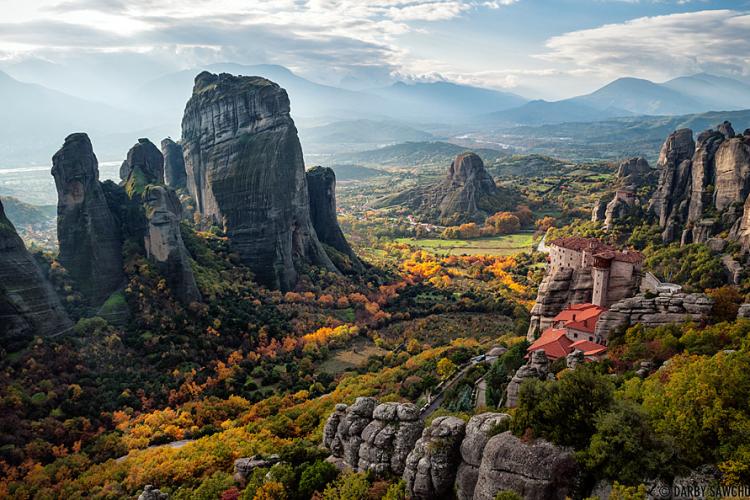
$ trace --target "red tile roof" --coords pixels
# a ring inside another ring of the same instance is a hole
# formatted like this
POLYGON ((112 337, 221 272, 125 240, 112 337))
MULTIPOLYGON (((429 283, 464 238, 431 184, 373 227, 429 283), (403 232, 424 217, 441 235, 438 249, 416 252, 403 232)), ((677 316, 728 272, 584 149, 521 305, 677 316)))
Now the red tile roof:
POLYGON ((599 355, 607 351, 607 346, 586 340, 580 340, 572 343, 569 347, 571 351, 576 350, 581 350, 585 356, 594 356, 599 355))
POLYGON ((529 353, 540 349, 545 351, 548 358, 552 360, 567 356, 571 351, 569 347, 573 342, 568 338, 564 329, 553 329, 551 328, 544 331, 540 337, 527 349, 529 353))

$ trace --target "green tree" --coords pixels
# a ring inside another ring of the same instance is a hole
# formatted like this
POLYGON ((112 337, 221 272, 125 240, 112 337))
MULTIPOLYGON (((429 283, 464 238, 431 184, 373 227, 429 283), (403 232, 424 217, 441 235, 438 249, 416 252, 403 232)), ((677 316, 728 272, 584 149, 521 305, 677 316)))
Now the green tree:
POLYGON ((669 474, 669 462, 672 457, 672 450, 664 442, 659 440, 650 426, 646 412, 633 402, 617 401, 610 410, 600 414, 596 419, 596 430, 587 449, 579 454, 579 462, 583 463, 593 474, 631 485, 636 485, 647 479, 656 477, 660 474, 669 474))
POLYGON ((310 498, 315 491, 323 491, 326 485, 335 479, 338 474, 337 469, 329 463, 319 460, 303 469, 298 487, 300 497, 305 498, 310 498))
POLYGON ((518 406, 510 427, 516 435, 521 435, 530 429, 535 436, 543 437, 559 445, 572 446, 579 450, 586 447, 595 430, 595 420, 598 413, 607 410, 613 402, 613 385, 607 376, 598 374, 590 367, 581 367, 573 371, 568 372, 558 381, 547 381, 543 382, 536 380, 527 381, 521 387, 518 406))

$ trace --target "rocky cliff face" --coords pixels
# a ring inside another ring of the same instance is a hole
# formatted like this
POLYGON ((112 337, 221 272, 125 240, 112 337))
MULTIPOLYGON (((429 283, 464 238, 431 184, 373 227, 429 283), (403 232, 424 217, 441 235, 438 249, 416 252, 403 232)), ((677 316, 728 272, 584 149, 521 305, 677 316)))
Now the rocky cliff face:
POLYGON ((29 253, 11 222, 7 218, 0 202, 0 341, 4 344, 36 335, 45 336, 61 333, 73 326, 52 287, 48 282, 34 259, 29 253))
POLYGON ((175 189, 184 189, 187 185, 187 178, 183 153, 183 149, 181 145, 175 142, 170 138, 164 138, 161 143, 161 151, 164 158, 164 177, 166 185, 175 189))
POLYGON ((358 398, 351 406, 339 404, 326 422, 323 435, 323 445, 332 451, 333 461, 344 468, 362 471, 371 471, 379 475, 400 474, 406 483, 408 497, 415 499, 453 498, 453 492, 459 500, 494 500, 498 492, 509 490, 531 499, 564 498, 571 493, 572 483, 576 475, 576 465, 572 452, 542 440, 523 442, 508 432, 499 433, 511 418, 508 414, 486 413, 473 416, 468 423, 454 416, 437 417, 424 431, 415 406, 411 404, 387 403, 379 404, 372 398, 358 398))
POLYGON ((111 212, 99 179, 98 163, 87 134, 77 133, 67 137, 63 146, 53 157, 53 166, 52 170, 58 194, 58 219, 57 224, 59 247, 59 259, 79 288, 92 305, 101 305, 124 281, 122 258, 122 242, 119 223, 111 212))
POLYGON ((688 206, 685 199, 690 190, 692 156, 695 150, 695 144, 692 137, 692 131, 688 129, 680 129, 669 136, 661 149, 657 165, 659 172, 659 180, 658 187, 650 203, 650 208, 656 215, 663 231, 662 236, 665 241, 673 241, 678 233, 687 216, 688 206))
POLYGON ((738 239, 744 211, 743 205, 750 193, 750 132, 737 136, 728 121, 714 129, 700 133, 695 144, 692 140, 692 131, 684 128, 672 134, 662 147, 658 166, 660 170, 659 184, 650 204, 650 208, 658 218, 664 242, 678 241, 684 243, 699 242, 704 243, 715 234, 730 228, 738 239))
POLYGON ((402 205, 412 208, 417 216, 425 220, 447 225, 453 225, 468 222, 483 222, 487 217, 498 211, 513 209, 519 200, 519 195, 506 189, 500 189, 486 170, 480 157, 473 153, 464 153, 457 156, 453 161, 444 180, 434 185, 414 188, 378 201, 374 206, 379 207, 402 205))
POLYGON ((126 181, 133 175, 141 177, 146 183, 153 184, 164 184, 164 158, 160 150, 147 138, 140 138, 137 143, 128 151, 127 157, 120 169, 120 176, 121 180, 126 181))
POLYGON ((339 404, 324 426, 323 441, 324 446, 331 450, 333 456, 342 460, 344 465, 353 470, 366 471, 370 470, 379 474, 393 473, 399 475, 403 473, 407 458, 424 427, 419 418, 419 412, 416 406, 412 404, 386 403, 380 404, 373 398, 360 397, 350 406, 339 404))
POLYGON ((361 271, 364 267, 346 240, 337 221, 335 189, 336 180, 334 171, 329 168, 316 166, 306 172, 310 206, 310 215, 314 229, 320 242, 332 248, 334 252, 327 250, 333 262, 342 270, 361 271), (341 259, 337 252, 343 255, 345 259, 341 259))
POLYGON ((576 270, 569 268, 561 268, 555 272, 546 274, 540 284, 536 300, 531 312, 530 326, 527 337, 531 342, 538 333, 545 329, 548 322, 564 309, 566 305, 591 302, 593 291, 593 279, 591 269, 587 268, 576 270))
POLYGON ((482 460, 473 500, 493 500, 499 491, 513 490, 527 500, 541 500, 564 499, 568 497, 574 485, 577 467, 572 450, 561 448, 540 439, 526 444, 508 431, 491 438, 484 447, 482 460))
POLYGON ((296 129, 289 113, 290 107, 288 96, 278 85, 260 77, 237 77, 226 74, 216 75, 204 71, 196 77, 193 94, 187 105, 182 124, 183 143, 188 188, 195 200, 199 212, 224 228, 233 246, 261 283, 275 288, 290 289, 296 283, 298 265, 305 263, 318 265, 333 271, 337 271, 317 238, 310 219, 308 191, 305 177, 303 156, 296 129))
POLYGON ((509 383, 506 390, 506 394, 505 405, 510 408, 517 406, 521 385, 528 379, 546 380, 549 374, 549 360, 546 354, 543 350, 534 350, 531 354, 527 363, 518 369, 509 383))
POLYGON ((148 185, 145 190, 143 196, 146 217, 148 221, 148 229, 144 240, 147 256, 156 262, 162 273, 166 277, 171 290, 180 301, 187 304, 202 300, 190 265, 189 256, 183 242, 180 230, 180 224, 182 207, 175 191, 164 186, 154 185, 148 185))
POLYGON ((655 170, 651 168, 646 160, 640 156, 621 162, 618 167, 614 182, 616 193, 609 202, 601 201, 595 206, 592 215, 592 221, 604 221, 604 228, 610 228, 617 221, 637 212, 644 202, 639 196, 639 191, 655 182, 655 170))
POLYGON ((510 419, 510 415, 499 413, 483 413, 472 417, 466 425, 465 436, 460 446, 461 461, 456 474, 456 496, 458 500, 469 500, 473 499, 485 448, 490 439, 502 425, 506 425, 510 419))
POLYGON ((654 327, 669 324, 678 324, 687 321, 701 322, 707 319, 711 312, 714 300, 703 294, 668 293, 649 298, 644 293, 617 302, 601 315, 597 323, 595 331, 596 336, 606 341, 611 333, 619 328, 640 323, 648 327, 654 327))
POLYGON ((452 491, 457 470, 457 465, 460 461, 460 449, 464 436, 466 423, 457 417, 449 416, 443 416, 435 419, 430 426, 424 429, 422 436, 415 444, 406 461, 406 467, 403 475, 410 498, 421 500, 446 497, 452 491))

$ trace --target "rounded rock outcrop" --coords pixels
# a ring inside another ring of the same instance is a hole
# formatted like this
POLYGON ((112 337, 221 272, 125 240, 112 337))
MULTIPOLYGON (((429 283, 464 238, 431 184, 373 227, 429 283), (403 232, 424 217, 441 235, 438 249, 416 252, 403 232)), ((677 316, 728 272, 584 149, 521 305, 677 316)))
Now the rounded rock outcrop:
POLYGON ((457 417, 445 416, 436 418, 429 427, 424 429, 422 436, 415 444, 413 449, 407 458, 403 478, 406 483, 407 492, 411 498, 419 500, 425 499, 444 498, 452 491, 458 466, 461 458, 460 449, 465 432, 466 423, 457 417))
POLYGON ((491 438, 485 445, 473 498, 475 500, 493 500, 499 491, 514 491, 527 500, 562 500, 569 496, 575 479, 577 467, 573 452, 540 439, 529 443, 524 442, 507 431, 491 438))

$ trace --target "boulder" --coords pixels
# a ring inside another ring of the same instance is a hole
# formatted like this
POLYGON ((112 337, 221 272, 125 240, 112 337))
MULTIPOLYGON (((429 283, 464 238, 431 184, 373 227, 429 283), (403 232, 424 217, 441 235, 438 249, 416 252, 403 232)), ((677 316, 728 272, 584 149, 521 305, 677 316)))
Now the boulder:
POLYGON ((510 419, 509 415, 501 413, 487 413, 473 416, 466 425, 465 436, 460 446, 461 462, 457 471, 455 485, 457 500, 472 500, 485 447, 490 438, 497 433, 498 428, 506 424, 510 419))
POLYGON ((153 485, 145 485, 143 492, 139 495, 138 500, 166 500, 170 497, 167 494, 162 492, 153 485))
POLYGON ((165 277, 170 288, 177 298, 185 304, 201 300, 201 295, 197 286, 190 262, 189 254, 183 242, 180 226, 182 208, 175 191, 167 187, 159 185, 150 185, 145 188, 143 195, 146 217, 148 221, 148 229, 144 240, 147 257, 156 262, 161 272, 165 277))
POLYGON ((0 202, 0 342, 6 346, 17 340, 23 340, 38 335, 43 337, 65 332, 73 326, 57 296, 33 257, 27 250, 23 241, 18 235, 14 226, 6 216, 2 203, 0 202))
POLYGON ((182 123, 182 135, 188 190, 195 200, 197 211, 204 217, 223 227, 233 248, 253 271, 259 282, 273 288, 289 290, 296 284, 300 265, 313 264, 334 272, 338 271, 318 240, 310 218, 309 197, 302 152, 295 125, 290 115, 290 104, 286 91, 271 81, 258 77, 240 77, 222 73, 218 75, 203 71, 196 77, 192 96, 187 104, 182 123))
POLYGON ((579 366, 583 365, 585 358, 583 351, 576 349, 569 353, 566 357, 566 366, 568 369, 575 370, 579 366))
POLYGON ((234 472, 233 477, 236 482, 242 485, 244 485, 247 479, 252 473, 254 469, 268 467, 279 462, 279 456, 277 455, 270 456, 269 458, 263 458, 256 455, 251 457, 239 458, 234 461, 234 472))
POLYGON ((750 303, 745 303, 739 306, 737 317, 740 318, 750 319, 750 303))
POLYGON ((423 425, 419 418, 418 408, 414 404, 384 403, 377 406, 373 413, 373 419, 361 433, 362 442, 359 452, 358 471, 372 471, 380 475, 391 473, 398 475, 403 473, 407 457, 422 432, 423 425))
POLYGON ((324 167, 316 166, 306 172, 310 206, 310 215, 314 229, 320 242, 335 250, 328 254, 340 270, 363 271, 363 265, 346 240, 339 226, 336 213, 336 201, 335 192, 336 180, 334 170, 324 167), (336 253, 343 254, 347 262, 342 262, 336 253))
POLYGON ((592 213, 591 220, 593 222, 599 222, 604 221, 606 216, 607 204, 606 200, 598 200, 594 205, 592 209, 592 213))
POLYGON ((161 151, 164 158, 164 180, 167 185, 175 189, 184 189, 187 185, 187 176, 186 172, 182 146, 174 141, 170 138, 164 138, 161 143, 161 151))
POLYGON ((417 441, 407 459, 403 477, 406 483, 407 493, 412 499, 426 499, 443 498, 449 495, 453 488, 456 472, 460 462, 460 448, 464 435, 466 423, 461 419, 451 416, 437 417, 429 427, 424 429, 421 438, 417 441))
POLYGON ((531 352, 530 357, 526 365, 521 366, 516 372, 508 384, 506 391, 506 406, 510 408, 517 406, 520 387, 525 380, 530 379, 546 380, 549 372, 549 361, 544 350, 536 350, 531 352))
POLYGON ((110 210, 99 177, 98 163, 87 134, 82 133, 68 135, 63 146, 53 157, 52 173, 58 193, 58 213, 57 228, 59 247, 59 261, 65 267, 76 284, 92 305, 99 306, 116 290, 124 284, 120 224, 110 210))
POLYGON ((612 331, 640 323, 648 327, 653 327, 671 324, 678 324, 687 321, 701 322, 707 319, 711 313, 714 300, 704 294, 697 293, 689 294, 678 292, 665 292, 653 297, 641 294, 617 302, 601 315, 595 327, 595 335, 606 342, 612 331))
POLYGON ((527 500, 537 500, 564 499, 570 495, 576 475, 576 463, 572 451, 552 444, 543 440, 526 443, 514 436, 509 432, 504 432, 491 438, 485 446, 473 498, 475 500, 493 500, 499 491, 514 491, 527 500))

